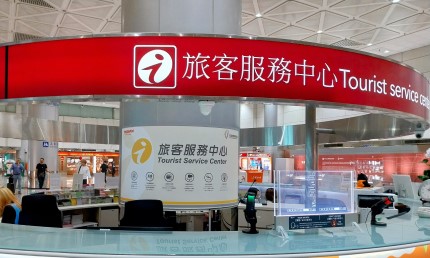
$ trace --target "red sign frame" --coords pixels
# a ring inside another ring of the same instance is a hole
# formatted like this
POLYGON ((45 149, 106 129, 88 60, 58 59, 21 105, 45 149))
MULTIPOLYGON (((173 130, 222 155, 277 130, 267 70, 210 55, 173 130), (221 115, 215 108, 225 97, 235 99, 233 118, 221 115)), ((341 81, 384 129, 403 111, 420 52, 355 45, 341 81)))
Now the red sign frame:
POLYGON ((314 45, 308 45, 289 42, 235 38, 176 36, 150 36, 146 35, 134 36, 123 35, 44 41, 8 46, 8 62, 7 95, 2 98, 14 99, 90 95, 97 96, 116 95, 208 97, 213 98, 220 97, 238 99, 308 102, 358 106, 369 109, 381 109, 401 112, 416 118, 428 120, 430 104, 429 97, 429 83, 423 75, 410 68, 394 62, 360 53, 314 45), (134 57, 136 46, 149 46, 155 49, 173 46, 176 50, 172 63, 166 63, 166 51, 157 52, 146 58, 151 61, 143 65, 141 71, 148 70, 139 78, 163 86, 163 77, 170 78, 169 87, 136 87, 134 81, 139 70, 136 66, 142 62, 142 57, 134 57), (171 79, 170 72, 175 73, 174 88, 171 79))
POLYGON ((6 80, 6 47, 1 47, 0 50, 0 100, 6 98, 6 88, 5 84, 6 80))

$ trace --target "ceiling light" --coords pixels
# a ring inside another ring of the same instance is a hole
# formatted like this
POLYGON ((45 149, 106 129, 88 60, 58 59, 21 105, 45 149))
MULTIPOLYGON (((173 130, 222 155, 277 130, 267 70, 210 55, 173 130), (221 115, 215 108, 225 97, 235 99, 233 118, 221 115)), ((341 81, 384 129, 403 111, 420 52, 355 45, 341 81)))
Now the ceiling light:
POLYGON ((396 3, 400 2, 400 0, 391 0, 392 3, 396 3))
POLYGON ((368 43, 367 46, 371 46, 372 44, 373 43, 368 43))
POLYGON ((384 50, 384 53, 389 53, 391 51, 387 50, 384 50))
POLYGON ((201 100, 198 102, 198 106, 199 104, 201 114, 208 116, 211 112, 212 109, 215 104, 215 102, 213 101, 205 100, 201 100))
POLYGON ((257 18, 262 17, 262 14, 260 13, 258 13, 255 15, 257 18))
POLYGON ((317 33, 319 34, 323 32, 322 30, 318 30, 317 33))

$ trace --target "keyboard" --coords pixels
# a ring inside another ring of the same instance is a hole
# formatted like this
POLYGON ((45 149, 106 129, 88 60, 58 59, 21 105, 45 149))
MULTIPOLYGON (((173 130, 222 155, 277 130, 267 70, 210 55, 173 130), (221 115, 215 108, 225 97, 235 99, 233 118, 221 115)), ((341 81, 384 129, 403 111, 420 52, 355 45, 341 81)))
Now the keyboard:
POLYGON ((422 218, 430 218, 430 207, 419 207, 417 210, 417 215, 422 218))

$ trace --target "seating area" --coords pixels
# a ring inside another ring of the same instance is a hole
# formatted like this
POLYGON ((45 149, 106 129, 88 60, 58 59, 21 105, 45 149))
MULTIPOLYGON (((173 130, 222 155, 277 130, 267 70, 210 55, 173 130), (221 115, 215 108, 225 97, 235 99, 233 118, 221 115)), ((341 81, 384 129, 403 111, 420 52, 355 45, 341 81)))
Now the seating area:
POLYGON ((34 194, 30 195, 22 196, 22 209, 20 213, 19 220, 19 224, 24 225, 38 226, 51 227, 56 227, 61 228, 63 225, 63 217, 62 213, 58 208, 57 201, 56 197, 52 195, 38 194, 34 194))
MULTIPOLYGON (((144 199, 140 200, 127 201, 122 208, 122 212, 117 214, 124 214, 119 221, 119 225, 111 225, 108 229, 127 230, 164 231, 185 230, 185 227, 179 227, 176 221, 176 212, 164 211, 163 203, 161 200, 149 199, 144 199)), ((41 193, 26 195, 22 197, 22 208, 19 214, 18 224, 23 225, 49 227, 55 227, 59 228, 63 227, 63 214, 62 209, 58 207, 58 203, 57 196, 41 193)), ((11 213, 4 217, 2 223, 15 223, 15 212, 11 213)), ((100 229, 107 226, 102 226, 96 224, 96 226, 85 226, 80 228, 100 229)))
POLYGON ((124 215, 120 222, 120 227, 164 227, 168 226, 167 221, 164 216, 163 204, 161 200, 156 200, 147 199, 143 200, 135 200, 126 202, 124 208, 124 215))

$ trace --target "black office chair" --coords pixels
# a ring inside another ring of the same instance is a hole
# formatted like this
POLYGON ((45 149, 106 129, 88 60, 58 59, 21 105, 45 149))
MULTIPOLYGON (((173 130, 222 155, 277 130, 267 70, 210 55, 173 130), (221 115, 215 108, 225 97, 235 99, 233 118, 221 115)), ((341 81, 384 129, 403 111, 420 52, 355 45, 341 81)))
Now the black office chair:
MULTIPOLYGON (((13 207, 12 204, 9 204, 4 207, 3 214, 2 218, 1 223, 14 224, 18 224, 16 223, 17 217, 17 213, 19 214, 20 212, 18 207, 17 206, 13 207), (16 210, 17 208, 18 210, 18 211, 16 210)), ((18 214, 18 218, 19 220, 19 216, 18 214)))
POLYGON ((120 222, 120 227, 163 227, 167 226, 167 221, 164 216, 163 205, 162 200, 145 199, 141 200, 137 200, 129 201, 125 203, 124 211, 124 215, 120 222))
POLYGON ((52 195, 36 194, 34 195, 27 195, 22 197, 22 209, 20 213, 19 220, 19 224, 24 225, 40 226, 49 227, 57 227, 61 228, 63 225, 63 217, 62 212, 58 209, 57 200, 55 196, 52 195))

